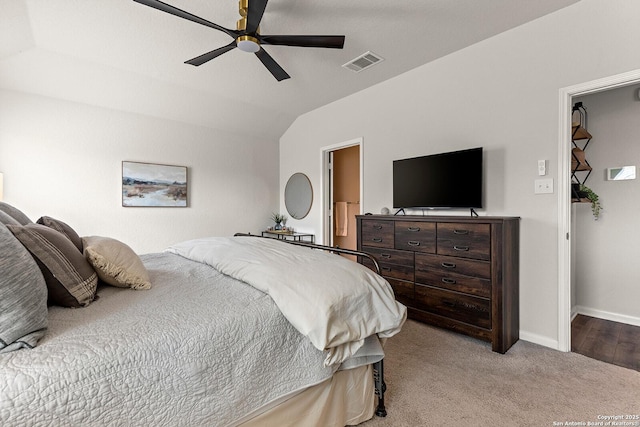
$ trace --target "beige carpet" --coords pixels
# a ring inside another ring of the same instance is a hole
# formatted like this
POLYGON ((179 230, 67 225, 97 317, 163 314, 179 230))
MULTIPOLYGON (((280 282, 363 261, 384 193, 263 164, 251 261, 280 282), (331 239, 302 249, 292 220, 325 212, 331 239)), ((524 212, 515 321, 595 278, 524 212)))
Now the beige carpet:
MULTIPOLYGON (((361 425, 365 427, 394 426, 531 426, 582 425, 601 421, 607 426, 607 421, 598 417, 640 415, 640 372, 608 364, 573 353, 563 353, 520 340, 504 355, 494 353, 487 343, 408 320, 401 333, 389 340, 386 347, 385 375, 387 385, 386 402, 387 418, 375 418, 361 425)), ((640 426, 640 420, 634 420, 635 424, 625 424, 640 426)))

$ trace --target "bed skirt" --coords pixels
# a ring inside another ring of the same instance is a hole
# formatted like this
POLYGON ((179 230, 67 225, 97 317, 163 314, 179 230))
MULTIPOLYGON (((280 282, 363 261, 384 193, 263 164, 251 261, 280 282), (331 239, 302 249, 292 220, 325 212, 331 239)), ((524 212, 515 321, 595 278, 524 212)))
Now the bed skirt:
POLYGON ((375 397, 372 365, 365 365, 357 368, 336 372, 333 377, 317 385, 308 388, 282 401, 274 403, 274 407, 240 424, 241 427, 289 426, 316 425, 341 427, 347 425, 357 425, 373 417, 375 406, 375 397))

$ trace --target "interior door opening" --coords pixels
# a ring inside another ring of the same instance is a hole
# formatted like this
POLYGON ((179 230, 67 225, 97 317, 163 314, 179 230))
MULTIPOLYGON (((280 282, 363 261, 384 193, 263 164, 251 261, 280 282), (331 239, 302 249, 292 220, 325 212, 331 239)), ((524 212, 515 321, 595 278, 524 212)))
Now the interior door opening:
POLYGON ((362 213, 362 141, 359 139, 323 149, 324 166, 323 168, 325 189, 323 193, 324 217, 324 228, 323 233, 324 239, 329 245, 347 249, 357 249, 356 216, 362 213))
POLYGON ((559 215, 558 252, 559 256, 558 271, 558 337, 557 346, 558 350, 567 352, 571 351, 571 322, 573 318, 572 283, 572 243, 574 230, 571 215, 571 195, 570 191, 571 159, 571 151, 572 147, 570 133, 572 122, 571 114, 574 98, 620 87, 640 83, 640 69, 630 72, 621 74, 561 89, 560 94, 560 104, 559 171, 560 175, 558 179, 559 185, 558 197, 559 215))

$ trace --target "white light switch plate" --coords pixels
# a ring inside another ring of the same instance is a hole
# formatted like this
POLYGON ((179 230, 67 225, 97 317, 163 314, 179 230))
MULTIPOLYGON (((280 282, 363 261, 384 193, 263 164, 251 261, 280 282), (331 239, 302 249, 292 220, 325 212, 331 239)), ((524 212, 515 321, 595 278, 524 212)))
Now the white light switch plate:
POLYGON ((535 180, 535 186, 534 193, 537 194, 547 194, 552 193, 554 192, 553 183, 553 179, 539 179, 535 180))
POLYGON ((546 160, 538 160, 538 173, 541 177, 542 176, 546 175, 546 160))

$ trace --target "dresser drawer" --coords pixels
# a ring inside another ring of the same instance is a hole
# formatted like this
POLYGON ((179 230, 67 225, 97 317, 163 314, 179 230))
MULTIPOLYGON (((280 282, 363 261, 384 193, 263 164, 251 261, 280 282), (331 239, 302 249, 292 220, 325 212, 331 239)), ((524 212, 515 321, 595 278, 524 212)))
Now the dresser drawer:
POLYGON ((367 220, 361 220, 361 242, 362 246, 368 246, 386 248, 394 248, 394 223, 391 221, 367 220))
POLYGON ((463 294, 433 287, 415 284, 415 298, 419 309, 483 328, 487 329, 491 329, 491 304, 490 300, 463 294))
POLYGON ((491 279, 491 267, 490 262, 481 260, 468 259, 456 257, 427 254, 415 254, 415 264, 416 270, 436 272, 444 275, 449 274, 453 274, 476 277, 489 280, 491 279))
POLYGON ((412 252, 395 250, 391 249, 385 249, 363 246, 361 250, 375 257, 376 261, 391 264, 405 265, 409 266, 413 269, 414 263, 414 253, 412 252))
MULTIPOLYGON (((398 265, 385 262, 378 260, 378 262, 380 269, 380 274, 386 278, 393 278, 397 279, 410 281, 414 282, 414 271, 413 260, 410 265, 398 265)), ((361 263, 372 270, 375 271, 374 263, 368 258, 362 257, 361 263)))
POLYGON ((436 253, 436 224, 431 222, 405 221, 397 221, 395 224, 395 248, 399 250, 407 250, 419 252, 436 253))
POLYGON ((440 255, 448 255, 460 257, 486 260, 490 260, 490 224, 449 223, 437 223, 437 253, 440 255))
POLYGON ((491 282, 490 280, 467 276, 453 274, 451 273, 443 273, 431 270, 416 270, 415 275, 415 280, 416 284, 422 284, 455 291, 462 293, 488 298, 491 298, 491 282))
POLYGON ((381 271, 381 275, 388 278, 394 278, 403 280, 414 281, 414 270, 413 266, 399 265, 391 264, 383 262, 379 262, 380 267, 381 271))

